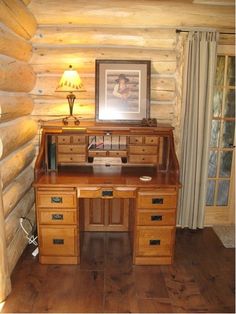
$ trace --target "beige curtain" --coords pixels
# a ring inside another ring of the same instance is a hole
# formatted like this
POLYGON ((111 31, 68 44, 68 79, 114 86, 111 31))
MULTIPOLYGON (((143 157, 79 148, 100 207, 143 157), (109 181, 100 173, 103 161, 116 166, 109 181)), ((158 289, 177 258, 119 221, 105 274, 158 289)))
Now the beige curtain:
POLYGON ((180 192, 180 197, 178 217, 178 223, 182 228, 187 227, 192 229, 203 228, 204 224, 204 214, 206 191, 206 185, 208 162, 208 144, 210 135, 211 115, 216 59, 216 53, 217 33, 213 32, 190 32, 187 39, 185 55, 185 68, 183 82, 183 115, 184 117, 182 129, 181 164, 180 164, 182 188, 180 192))

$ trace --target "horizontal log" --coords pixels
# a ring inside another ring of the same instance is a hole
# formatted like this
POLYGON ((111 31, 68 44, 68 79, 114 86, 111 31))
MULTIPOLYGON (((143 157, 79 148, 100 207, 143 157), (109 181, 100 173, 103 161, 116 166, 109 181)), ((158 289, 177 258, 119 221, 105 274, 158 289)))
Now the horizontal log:
MULTIPOLYGON (((159 62, 163 62, 176 61, 176 52, 174 51, 154 49, 138 48, 124 48, 120 47, 112 48, 96 47, 92 48, 86 47, 81 48, 73 47, 38 47, 34 45, 33 48, 33 55, 30 62, 32 65, 53 63, 55 59, 57 63, 61 63, 65 65, 70 64, 74 65, 75 61, 77 65, 79 60, 82 66, 83 62, 89 59, 103 59, 136 60, 149 60, 159 62)), ((80 68, 78 65, 78 72, 80 68)))
POLYGON ((231 45, 235 46, 235 34, 220 34, 219 36, 219 40, 218 44, 221 45, 231 45))
POLYGON ((9 57, 1 57, 0 62, 0 90, 12 92, 30 92, 34 86, 35 84, 36 77, 31 66, 25 62, 21 61, 16 61, 16 60, 9 57))
MULTIPOLYGON (((63 73, 64 70, 68 68, 70 64, 73 64, 73 67, 78 70, 79 73, 85 73, 89 74, 91 73, 95 73, 95 59, 86 59, 84 58, 82 63, 78 58, 73 58, 72 54, 70 59, 68 58, 67 60, 60 63, 55 58, 51 58, 50 62, 46 63, 42 63, 32 64, 33 69, 35 73, 44 75, 51 74, 59 74, 63 73)), ((176 60, 172 61, 152 61, 151 66, 151 70, 153 74, 171 74, 175 73, 176 67, 176 60)))
POLYGON ((20 119, 20 121, 18 120, 13 123, 12 122, 6 123, 0 125, 0 160, 2 159, 29 141, 36 135, 37 131, 37 124, 31 119, 20 119))
POLYGON ((33 173, 33 168, 31 164, 29 167, 25 169, 22 173, 11 182, 3 192, 3 196, 4 216, 6 217, 8 216, 23 196, 30 188, 34 178, 33 173))
POLYGON ((175 29, 163 29, 153 28, 149 29, 135 28, 109 28, 69 27, 65 27, 63 26, 39 27, 36 34, 32 39, 32 42, 38 46, 47 44, 45 45, 74 46, 78 45, 78 49, 83 46, 97 46, 99 42, 99 46, 126 47, 136 47, 155 48, 169 50, 175 49, 176 43, 176 33, 175 29))
MULTIPOLYGON (((13 271, 26 246, 27 246, 28 241, 25 235, 25 234, 21 228, 19 228, 15 234, 13 239, 10 244, 7 248, 7 253, 9 268, 10 274, 13 271)), ((35 222, 35 207, 33 206, 28 215, 29 216, 33 225, 35 222)))
MULTIPOLYGON (((48 96, 52 96, 56 98, 65 98, 68 93, 56 92, 56 88, 60 79, 60 76, 55 75, 51 76, 37 76, 36 84, 34 88, 30 94, 38 96, 41 95, 48 96)), ((170 91, 175 91, 175 79, 172 77, 163 77, 151 76, 151 88, 155 90, 170 91)), ((86 89, 86 92, 76 93, 78 100, 83 99, 90 99, 95 97, 95 76, 84 76, 81 73, 81 78, 84 84, 84 88, 86 89)))
POLYGON ((115 0, 111 1, 107 0, 92 0, 84 2, 82 6, 80 1, 68 0, 60 3, 56 0, 48 0, 46 9, 44 1, 33 1, 29 6, 31 10, 35 15, 39 24, 58 25, 58 24, 92 26, 115 26, 119 25, 122 27, 140 27, 140 22, 145 27, 176 27, 191 27, 234 28, 234 11, 232 7, 213 5, 209 6, 202 4, 194 4, 190 2, 174 1, 163 1, 141 0, 135 1, 135 5, 131 0, 126 2, 119 0, 115 0))
POLYGON ((28 214, 34 203, 35 199, 34 192, 34 188, 31 188, 22 198, 17 205, 8 216, 6 220, 5 221, 5 226, 6 242, 8 247, 10 243, 13 239, 15 234, 19 227, 19 223, 20 217, 26 217, 28 214))
POLYGON ((26 146, 22 148, 19 149, 14 155, 10 155, 9 158, 5 158, 0 164, 2 175, 2 185, 3 189, 16 177, 32 162, 35 156, 35 149, 34 145, 31 143, 26 146))
POLYGON ((0 24, 0 54, 2 54, 19 60, 26 61, 27 61, 31 58, 32 54, 32 45, 27 41, 15 35, 11 32, 4 26, 0 24))
POLYGON ((28 115, 32 112, 34 104, 33 103, 33 99, 29 96, 27 94, 23 95, 15 95, 3 94, 5 95, 0 94, 0 123, 3 122, 14 119, 21 116, 28 115))
POLYGON ((21 36, 26 39, 30 39, 32 37, 36 30, 37 26, 36 20, 34 16, 21 0, 1 0, 0 3, 0 19, 2 22, 4 24, 13 31, 17 34, 21 36))

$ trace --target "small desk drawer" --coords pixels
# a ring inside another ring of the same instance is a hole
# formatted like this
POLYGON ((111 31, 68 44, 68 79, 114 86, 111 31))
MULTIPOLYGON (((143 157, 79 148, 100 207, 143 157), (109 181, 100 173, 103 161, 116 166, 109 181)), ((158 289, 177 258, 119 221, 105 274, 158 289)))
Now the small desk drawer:
POLYGON ((91 150, 88 152, 90 158, 91 157, 106 157, 107 153, 106 151, 102 150, 91 150))
POLYGON ((146 136, 145 139, 145 144, 152 145, 157 145, 158 143, 158 137, 156 136, 146 136))
POLYGON ((68 227, 64 227, 60 226, 61 227, 53 226, 52 227, 46 226, 41 226, 39 232, 40 238, 39 236, 40 244, 40 254, 43 255, 73 256, 77 255, 77 228, 72 226, 68 227))
POLYGON ((136 255, 139 256, 169 256, 172 254, 172 250, 174 237, 174 233, 175 227, 161 227, 155 228, 141 227, 137 227, 137 235, 136 241, 137 239, 136 248, 136 255))
POLYGON ((157 163, 157 155, 130 155, 129 158, 129 162, 132 163, 137 163, 141 164, 146 163, 144 164, 148 163, 150 164, 154 163, 157 163))
POLYGON ((58 152, 61 153, 80 153, 85 154, 86 150, 85 145, 58 145, 58 152))
POLYGON ((38 214, 39 218, 39 223, 42 224, 54 224, 58 225, 69 224, 75 224, 77 223, 76 214, 76 210, 68 210, 62 209, 64 210, 39 210, 38 214))
POLYGON ((152 226, 171 225, 175 225, 176 221, 175 215, 175 211, 173 210, 158 211, 156 210, 138 210, 137 217, 137 225, 144 226, 152 226))
POLYGON ((126 157, 127 155, 127 151, 123 151, 122 150, 118 151, 109 151, 109 156, 112 157, 126 157))
POLYGON ((62 192, 58 191, 38 191, 37 194, 37 206, 41 208, 76 208, 77 203, 76 192, 67 192, 67 193, 63 191, 62 192))
POLYGON ((58 138, 58 144, 70 144, 70 136, 68 135, 64 135, 66 136, 59 135, 58 138))
POLYGON ((130 146, 129 150, 130 152, 130 154, 141 154, 156 155, 157 153, 157 148, 152 146, 143 145, 141 146, 130 146))
POLYGON ((129 142, 131 143, 129 144, 142 144, 143 140, 143 137, 141 136, 130 136, 129 142))
POLYGON ((58 162, 61 163, 78 163, 85 162, 86 158, 85 155, 81 154, 58 154, 58 162))
POLYGON ((81 136, 75 135, 73 136, 72 137, 72 143, 75 144, 85 144, 86 142, 86 137, 85 136, 81 136))
POLYGON ((139 191, 138 194, 138 199, 137 204, 138 208, 145 209, 169 209, 175 209, 176 207, 177 197, 176 193, 170 193, 169 195, 165 192, 161 193, 149 191, 139 191))

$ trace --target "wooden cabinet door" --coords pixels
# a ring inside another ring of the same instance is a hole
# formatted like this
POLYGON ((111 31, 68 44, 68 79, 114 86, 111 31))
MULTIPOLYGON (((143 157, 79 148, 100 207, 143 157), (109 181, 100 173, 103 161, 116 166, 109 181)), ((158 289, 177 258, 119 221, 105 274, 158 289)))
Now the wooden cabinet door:
POLYGON ((130 199, 104 199, 97 198, 93 199, 83 199, 84 223, 84 231, 128 231, 128 222, 130 199))

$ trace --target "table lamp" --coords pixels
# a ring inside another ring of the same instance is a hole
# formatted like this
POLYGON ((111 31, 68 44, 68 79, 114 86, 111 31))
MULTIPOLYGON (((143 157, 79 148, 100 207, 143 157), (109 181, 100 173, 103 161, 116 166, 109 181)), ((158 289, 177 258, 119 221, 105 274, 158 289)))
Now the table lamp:
POLYGON ((70 115, 62 119, 64 125, 68 125, 70 121, 74 122, 75 125, 79 125, 80 123, 79 119, 74 116, 73 113, 73 108, 76 97, 73 93, 74 92, 80 92, 85 91, 83 88, 83 84, 81 79, 77 71, 72 69, 72 66, 70 65, 68 70, 64 71, 64 72, 61 78, 58 86, 56 89, 57 92, 70 92, 67 96, 68 103, 69 105, 69 109, 70 115))

